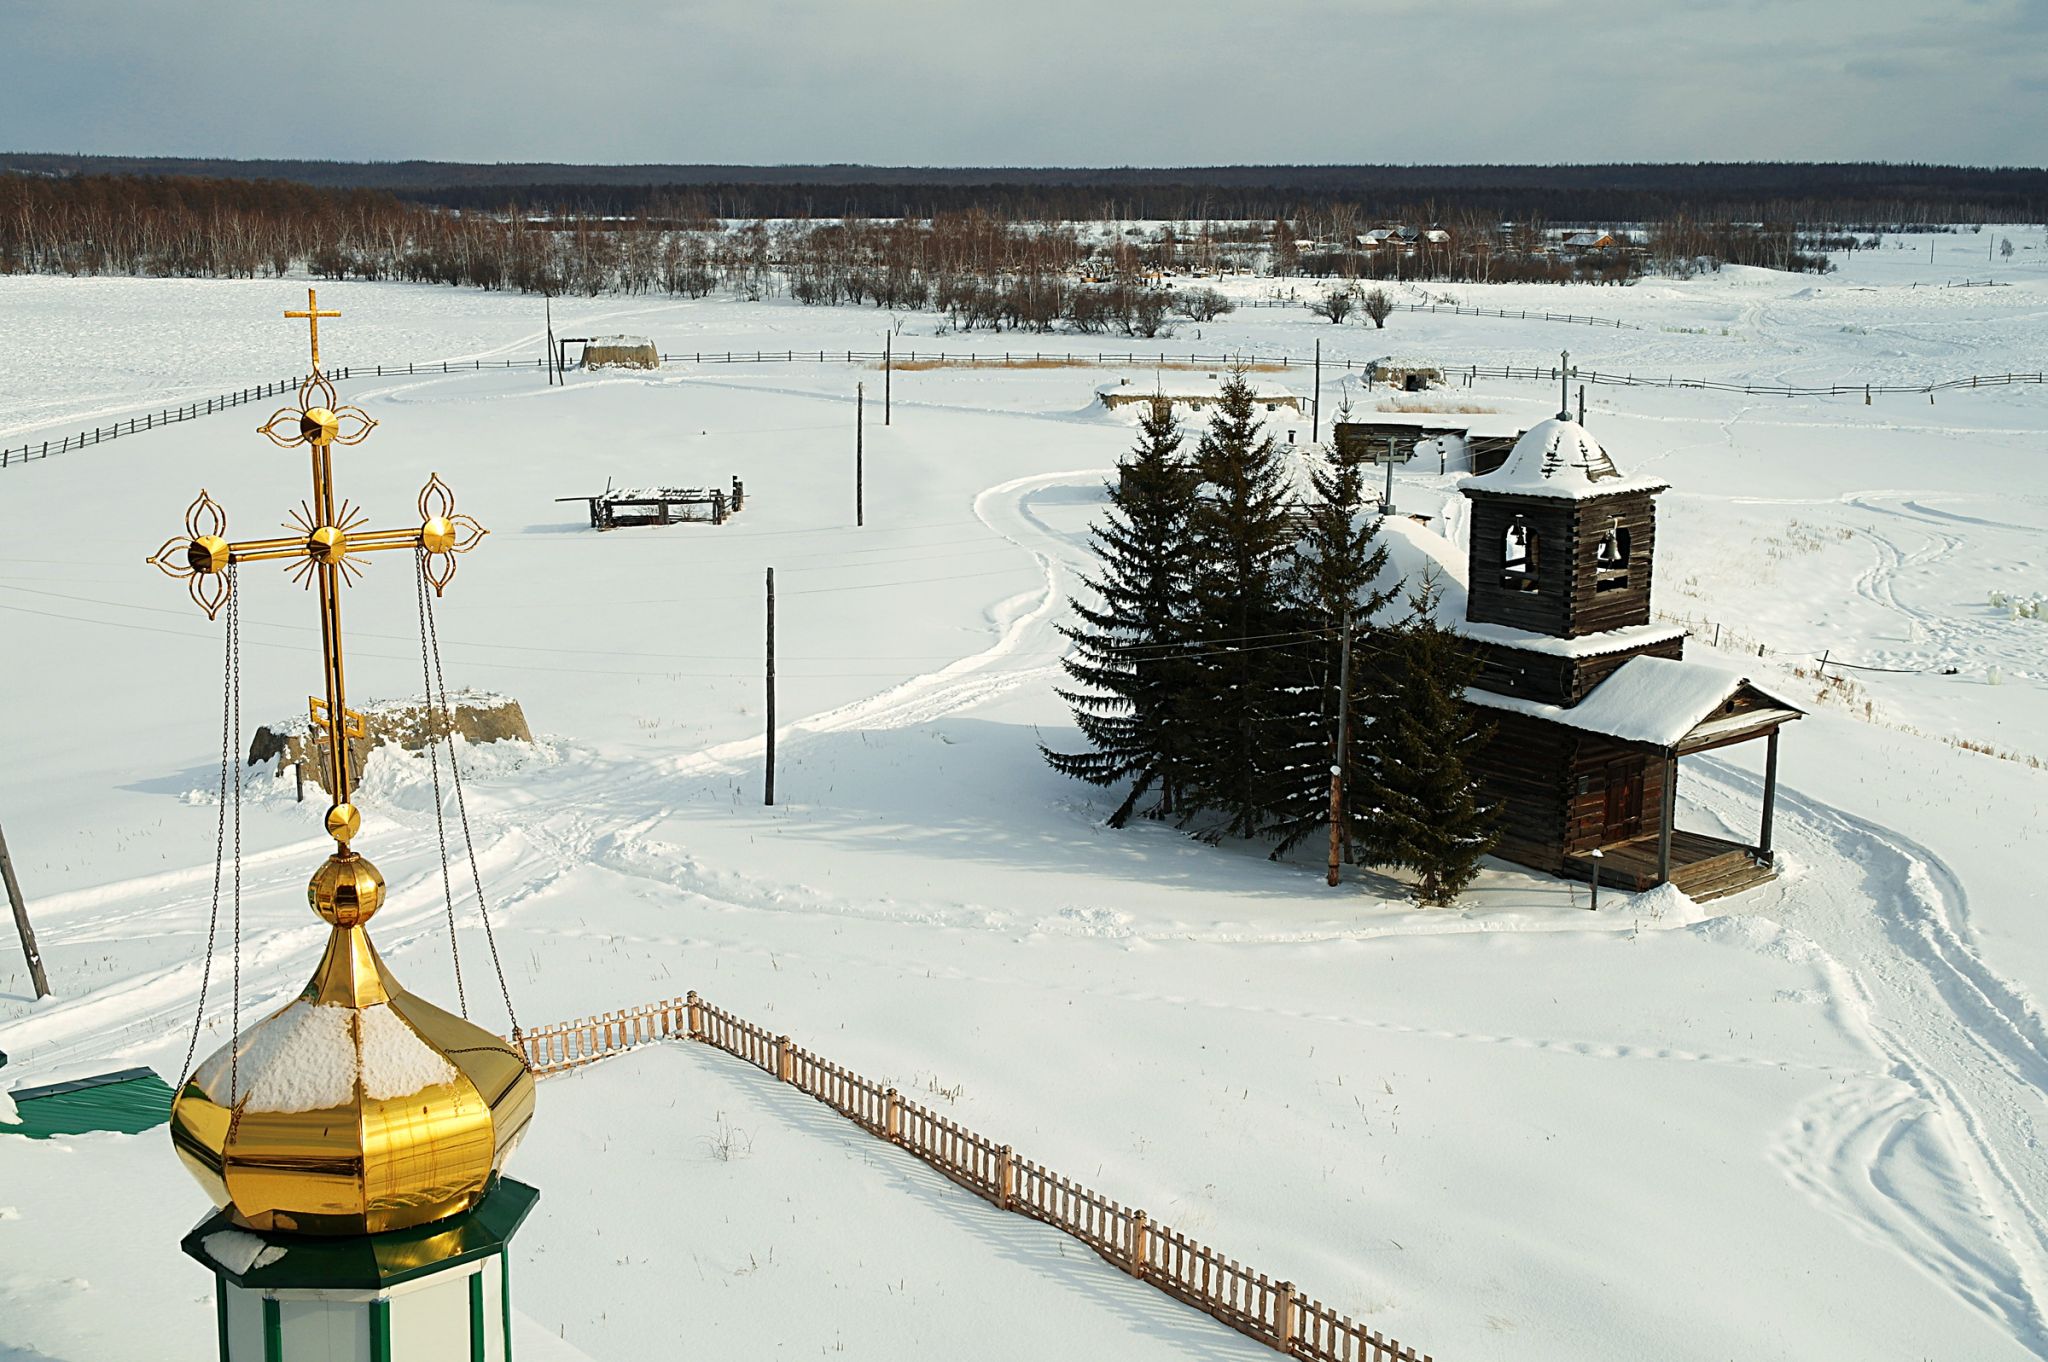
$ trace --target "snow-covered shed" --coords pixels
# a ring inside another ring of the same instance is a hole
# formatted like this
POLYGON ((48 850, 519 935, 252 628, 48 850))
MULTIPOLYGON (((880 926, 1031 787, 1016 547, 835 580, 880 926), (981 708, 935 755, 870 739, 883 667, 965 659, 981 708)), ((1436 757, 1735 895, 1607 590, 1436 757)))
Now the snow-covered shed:
MULTIPOLYGON (((1122 379, 1098 385, 1096 392, 1103 407, 1113 412, 1126 408, 1141 413, 1154 398, 1162 396, 1184 413, 1201 413, 1214 407, 1220 401, 1221 389, 1229 374, 1220 371, 1201 376, 1177 373, 1122 379)), ((1259 409, 1267 414, 1288 410, 1299 416, 1303 411, 1300 397, 1286 387, 1259 379, 1256 375, 1247 375, 1259 409)))
POLYGON ((594 337, 586 342, 581 356, 584 368, 612 367, 646 369, 658 368, 660 363, 659 351, 651 339, 635 336, 618 335, 606 337, 594 337))

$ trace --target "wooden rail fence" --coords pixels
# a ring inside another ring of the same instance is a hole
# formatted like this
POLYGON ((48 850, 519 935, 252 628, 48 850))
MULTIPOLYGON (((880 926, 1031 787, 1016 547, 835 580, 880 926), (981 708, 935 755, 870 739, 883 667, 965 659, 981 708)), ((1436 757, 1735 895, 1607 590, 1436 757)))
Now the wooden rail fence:
POLYGON ((1428 1356, 1355 1322, 1286 1281, 1279 1281, 1059 1174, 899 1093, 701 999, 693 990, 686 997, 527 1031, 516 1043, 537 1076, 561 1073, 658 1040, 689 1040, 707 1044, 814 1098, 870 1134, 904 1150, 996 1207, 1050 1225, 1091 1248, 1113 1266, 1282 1354, 1311 1362, 1432 1362, 1428 1356))
MULTIPOLYGON (((1224 367, 1244 361, 1286 370, 1309 370, 1317 361, 1306 357, 1245 352, 1212 354, 949 351, 814 350, 697 352, 660 355, 664 364, 758 364, 777 363, 938 365, 994 368, 1051 364, 1138 367, 1161 364, 1224 367)), ((1561 377, 1585 384, 1647 388, 1687 389, 1769 396, 1862 396, 1867 404, 1875 395, 1928 395, 1950 391, 2048 383, 2044 372, 1974 375, 1916 384, 1853 382, 1807 385, 1748 383, 1571 368, 1443 363, 1438 368, 1449 379, 1461 379, 1468 387, 1482 379, 1557 383, 1561 377)), ((87 429, 76 435, 0 449, 0 469, 227 410, 296 390, 297 378, 268 383, 87 429)), ((347 366, 325 372, 331 380, 480 372, 487 370, 542 369, 545 360, 481 360, 347 366)), ((1327 357, 1320 364, 1336 372, 1364 372, 1374 362, 1327 357)), ((1536 314, 1552 320, 1592 320, 1549 314, 1536 314)), ((1438 310, 1434 305, 1412 305, 1411 310, 1438 310)))

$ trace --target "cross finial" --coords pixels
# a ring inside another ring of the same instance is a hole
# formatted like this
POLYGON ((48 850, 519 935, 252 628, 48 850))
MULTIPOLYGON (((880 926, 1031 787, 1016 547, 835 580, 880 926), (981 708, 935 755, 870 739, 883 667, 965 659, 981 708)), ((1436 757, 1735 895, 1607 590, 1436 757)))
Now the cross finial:
POLYGON ((1569 395, 1569 378, 1570 374, 1568 349, 1560 352, 1560 404, 1559 419, 1571 420, 1571 405, 1569 395))
POLYGON ((317 372, 320 367, 320 357, 318 341, 318 320, 323 317, 337 318, 342 314, 337 310, 322 310, 318 308, 316 291, 309 287, 307 309, 303 311, 287 310, 283 315, 288 319, 308 319, 309 325, 312 369, 317 372))

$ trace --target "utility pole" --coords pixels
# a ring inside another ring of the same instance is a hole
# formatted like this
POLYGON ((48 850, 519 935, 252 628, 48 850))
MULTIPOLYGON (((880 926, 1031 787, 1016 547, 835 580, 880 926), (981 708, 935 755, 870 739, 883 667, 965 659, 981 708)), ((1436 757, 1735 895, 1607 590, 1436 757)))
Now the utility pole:
POLYGON ((1312 408, 1312 443, 1319 443, 1320 415, 1320 337, 1315 342, 1314 381, 1312 408))
POLYGON ((775 802, 774 792, 776 744, 775 614, 774 568, 768 567, 766 571, 766 728, 764 794, 764 806, 773 806, 775 802))
POLYGON ((0 831, 0 879, 3 879, 37 999, 48 997, 51 993, 35 936, 4 836, 0 831))
POLYGON ((558 380, 558 368, 557 349, 552 327, 551 310, 551 296, 543 294, 546 320, 546 357, 544 363, 547 373, 548 386, 553 386, 558 380))
POLYGON ((864 526, 864 382, 857 385, 856 485, 856 527, 864 526))
POLYGON ((1340 884, 1343 853, 1347 840, 1343 812, 1344 783, 1348 761, 1348 731, 1352 642, 1352 604, 1346 601, 1340 629, 1340 654, 1337 735, 1331 770, 1330 821, 1330 845, 1327 883, 1334 887, 1340 884))
POLYGON ((892 406, 892 333, 885 332, 884 370, 885 390, 885 427, 891 426, 892 406))

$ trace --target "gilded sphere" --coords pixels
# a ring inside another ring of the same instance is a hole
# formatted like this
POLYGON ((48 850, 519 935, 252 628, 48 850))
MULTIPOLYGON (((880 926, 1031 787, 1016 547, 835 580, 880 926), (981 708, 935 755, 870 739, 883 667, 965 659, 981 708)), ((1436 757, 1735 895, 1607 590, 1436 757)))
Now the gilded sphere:
POLYGON ((342 844, 350 842, 359 831, 362 823, 360 811, 350 803, 345 802, 330 806, 325 818, 326 833, 342 844))
POLYGON ((335 412, 325 407, 316 407, 303 412, 300 422, 300 432, 303 439, 312 444, 322 446, 331 444, 338 433, 339 419, 335 412))
POLYGON ((331 526, 323 526, 314 530, 308 537, 308 552, 316 561, 326 564, 336 564, 345 559, 348 553, 347 537, 341 529, 331 526))
POLYGON ((421 530, 421 544, 428 553, 449 553, 454 547, 456 536, 453 524, 446 517, 435 517, 425 522, 421 530))
POLYGON ((225 570, 230 561, 230 550, 227 542, 216 536, 202 536, 189 541, 186 553, 187 562, 193 571, 201 573, 219 573, 225 570))
POLYGON ((365 922, 382 906, 385 890, 383 876, 369 860, 353 852, 341 851, 330 856, 316 872, 308 886, 309 904, 322 919, 338 927, 355 927, 365 922))

